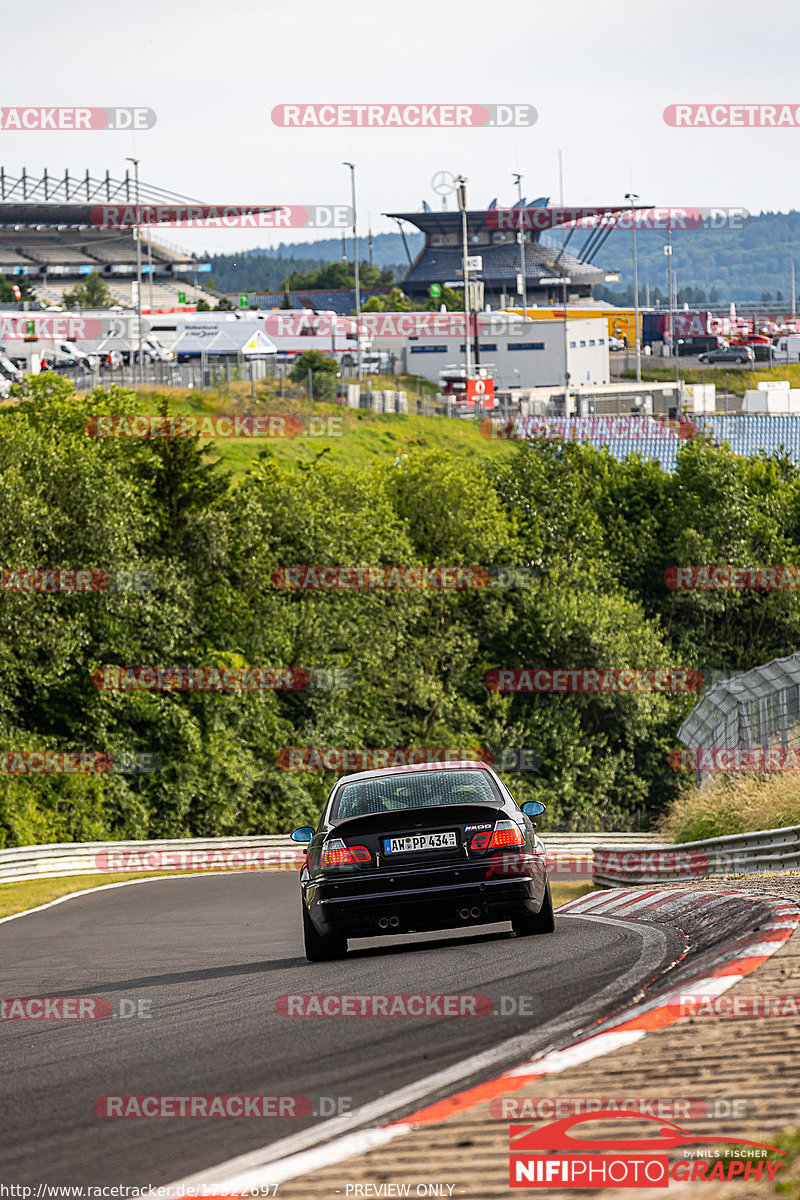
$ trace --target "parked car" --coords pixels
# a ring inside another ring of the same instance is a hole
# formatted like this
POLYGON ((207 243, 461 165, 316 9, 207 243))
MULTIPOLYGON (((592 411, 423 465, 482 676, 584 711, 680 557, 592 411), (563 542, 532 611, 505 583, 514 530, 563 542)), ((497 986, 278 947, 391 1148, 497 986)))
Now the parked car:
POLYGON ((96 354, 84 352, 73 343, 64 341, 55 343, 42 349, 40 356, 41 369, 58 371, 79 368, 85 371, 96 371, 99 366, 99 358, 96 354))
POLYGON ((710 351, 699 356, 699 362, 707 365, 712 364, 717 364, 721 365, 733 363, 741 365, 745 365, 755 361, 755 354, 753 348, 749 346, 737 345, 710 351))
POLYGON ((729 343, 721 337, 714 335, 707 335, 687 338, 678 338, 675 344, 678 356, 697 355, 726 348, 729 343))
POLYGON ((626 348, 624 340, 614 335, 609 335, 608 340, 608 347, 610 351, 621 351, 626 348))
POLYGON ((775 355, 775 348, 771 339, 757 335, 752 335, 749 337, 738 339, 730 343, 731 347, 749 347, 753 350, 755 360, 762 361, 773 362, 775 355))
POLYGON ((59 350, 48 350, 43 352, 40 358, 40 367, 42 371, 52 371, 56 372, 74 370, 88 371, 92 369, 88 365, 85 358, 71 354, 67 354, 59 350))
POLYGON ((746 334, 732 340, 731 344, 749 344, 753 345, 760 344, 772 345, 772 339, 764 334, 746 334))
POLYGON ((124 360, 122 352, 118 350, 109 350, 107 351, 102 351, 100 357, 100 368, 106 370, 121 370, 124 364, 124 360))

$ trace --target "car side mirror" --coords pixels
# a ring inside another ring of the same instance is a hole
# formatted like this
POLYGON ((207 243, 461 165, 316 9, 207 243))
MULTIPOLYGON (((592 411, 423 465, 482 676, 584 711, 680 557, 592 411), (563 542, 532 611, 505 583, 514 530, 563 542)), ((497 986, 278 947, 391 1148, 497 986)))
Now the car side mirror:
POLYGON ((542 802, 536 801, 527 801, 522 806, 522 812, 531 818, 540 815, 546 811, 546 807, 542 802))
POLYGON ((315 831, 312 827, 306 826, 294 830, 290 835, 292 840, 299 843, 307 843, 311 841, 314 835, 315 831))

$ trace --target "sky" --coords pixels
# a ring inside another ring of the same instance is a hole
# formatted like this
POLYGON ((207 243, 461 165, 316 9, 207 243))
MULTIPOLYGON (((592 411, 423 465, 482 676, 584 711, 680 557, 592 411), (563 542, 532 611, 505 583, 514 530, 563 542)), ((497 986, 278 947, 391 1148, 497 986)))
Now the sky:
MULTIPOLYGON (((800 21, 786 0, 776 0, 766 15, 748 0, 673 0, 669 5, 602 0, 514 4, 503 10, 479 0, 407 0, 401 5, 353 0, 141 0, 130 9, 94 0, 67 9, 62 0, 37 0, 33 29, 30 7, 12 6, 4 14, 3 106, 139 106, 155 110, 156 124, 145 130, 44 131, 0 130, 1 161, 7 173, 30 172, 124 174, 126 156, 139 157, 142 181, 208 202, 339 206, 350 202, 350 174, 343 161, 356 163, 359 235, 397 230, 382 213, 443 206, 431 183, 440 170, 467 177, 470 208, 517 200, 513 172, 523 174, 523 195, 559 197, 559 150, 563 161, 564 202, 571 205, 620 203, 627 191, 656 206, 741 206, 752 212, 798 208, 800 121, 800 21), (538 115, 535 125, 515 128, 286 128, 274 124, 271 113, 277 105, 325 103, 532 104, 538 115), (799 110, 797 128, 673 128, 663 118, 668 104, 787 104, 799 110)), ((161 236, 190 250, 230 253, 255 246, 330 237, 331 229, 189 231, 161 228, 161 236)))

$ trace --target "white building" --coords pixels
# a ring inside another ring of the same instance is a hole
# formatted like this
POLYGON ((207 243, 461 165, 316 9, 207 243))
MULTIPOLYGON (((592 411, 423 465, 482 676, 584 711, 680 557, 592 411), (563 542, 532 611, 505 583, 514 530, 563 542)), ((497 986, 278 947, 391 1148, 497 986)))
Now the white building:
MULTIPOLYGON (((494 377, 496 389, 525 388, 565 384, 565 354, 572 389, 608 384, 610 380, 607 322, 605 318, 568 320, 566 334, 561 321, 529 321, 503 312, 479 313, 480 365, 494 377)), ((370 328, 373 351, 387 351, 395 356, 396 371, 421 376, 438 383, 440 373, 447 368, 463 366, 465 359, 465 335, 448 332, 447 325, 464 318, 460 313, 437 314, 442 333, 426 331, 419 335, 392 330, 389 321, 381 320, 395 314, 376 314, 375 328, 370 328)), ((400 329, 412 322, 396 322, 400 329)), ((471 342, 471 361, 474 367, 473 341, 471 342)), ((401 319, 415 314, 396 314, 401 319)))

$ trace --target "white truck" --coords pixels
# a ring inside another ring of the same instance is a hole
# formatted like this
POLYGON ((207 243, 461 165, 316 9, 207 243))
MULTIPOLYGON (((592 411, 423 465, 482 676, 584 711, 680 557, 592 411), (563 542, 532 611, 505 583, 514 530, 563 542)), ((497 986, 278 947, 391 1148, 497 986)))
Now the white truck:
POLYGON ((30 310, 26 312, 15 310, 0 310, 0 343, 7 357, 24 370, 38 373, 42 360, 57 367, 78 366, 88 370, 95 370, 99 362, 98 348, 110 338, 118 337, 122 346, 130 335, 130 318, 101 310, 76 312, 49 310, 30 310))
MULTIPOLYGON (((272 353, 278 360, 291 362, 301 353, 312 350, 335 355, 340 362, 355 361, 357 342, 355 319, 330 312, 315 312, 311 310, 247 310, 243 312, 154 314, 143 319, 149 334, 175 349, 179 362, 200 358, 203 353, 222 356, 235 355, 255 337, 252 348, 245 350, 247 354, 272 353)), ((361 342, 362 356, 371 352, 371 340, 362 336, 361 342)))
POLYGON ((775 363, 793 363, 800 362, 800 335, 785 335, 780 337, 775 341, 772 361, 775 363))

